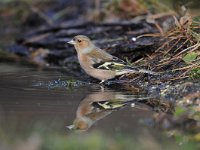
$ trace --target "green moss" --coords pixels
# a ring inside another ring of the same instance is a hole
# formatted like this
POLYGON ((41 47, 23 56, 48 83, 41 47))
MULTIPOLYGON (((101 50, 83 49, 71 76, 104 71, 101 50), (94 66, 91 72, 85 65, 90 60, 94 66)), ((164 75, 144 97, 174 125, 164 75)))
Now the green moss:
POLYGON ((183 115, 186 111, 183 107, 176 107, 175 111, 174 116, 178 117, 183 115))
POLYGON ((196 67, 198 68, 193 68, 195 69, 191 70, 190 74, 190 78, 195 79, 200 79, 200 67, 196 67))

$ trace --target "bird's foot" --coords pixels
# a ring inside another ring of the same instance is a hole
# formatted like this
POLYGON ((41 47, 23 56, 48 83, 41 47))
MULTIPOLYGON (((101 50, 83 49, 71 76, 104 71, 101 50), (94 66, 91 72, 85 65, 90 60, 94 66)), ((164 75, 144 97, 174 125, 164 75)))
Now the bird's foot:
POLYGON ((102 92, 106 91, 105 90, 105 88, 104 87, 100 85, 101 91, 102 92))

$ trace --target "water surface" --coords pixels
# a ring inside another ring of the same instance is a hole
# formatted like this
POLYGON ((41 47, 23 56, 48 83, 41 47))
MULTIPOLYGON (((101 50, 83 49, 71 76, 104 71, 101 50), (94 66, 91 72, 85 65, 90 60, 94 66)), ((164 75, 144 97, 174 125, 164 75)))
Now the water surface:
POLYGON ((0 141, 1 149, 9 149, 18 146, 23 142, 27 144, 29 139, 36 134, 39 141, 39 145, 45 149, 50 149, 52 148, 46 140, 50 138, 60 142, 60 137, 66 141, 65 145, 71 136, 76 139, 88 133, 87 137, 100 136, 111 139, 111 141, 117 141, 117 138, 127 139, 127 146, 128 148, 128 141, 136 144, 140 148, 148 148, 149 146, 155 149, 164 148, 166 144, 170 143, 171 147, 177 147, 176 143, 161 134, 159 130, 154 128, 154 120, 152 119, 155 112, 148 106, 139 102, 135 102, 136 98, 149 97, 146 95, 140 95, 137 93, 113 89, 104 88, 96 84, 85 83, 56 71, 39 70, 34 68, 13 64, 0 64, 0 141))

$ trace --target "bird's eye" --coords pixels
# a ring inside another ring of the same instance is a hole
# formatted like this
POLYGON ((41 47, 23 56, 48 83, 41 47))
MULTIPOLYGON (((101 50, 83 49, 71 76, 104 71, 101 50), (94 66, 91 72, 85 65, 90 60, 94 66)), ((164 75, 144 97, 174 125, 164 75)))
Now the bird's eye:
POLYGON ((77 40, 80 44, 81 40, 80 39, 77 40))

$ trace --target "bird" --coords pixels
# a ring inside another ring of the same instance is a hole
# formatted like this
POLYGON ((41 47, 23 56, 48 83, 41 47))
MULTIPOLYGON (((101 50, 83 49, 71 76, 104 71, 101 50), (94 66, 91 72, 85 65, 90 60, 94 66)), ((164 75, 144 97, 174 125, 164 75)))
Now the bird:
POLYGON ((109 115, 114 111, 120 110, 122 108, 128 105, 135 104, 139 103, 141 101, 148 100, 151 98, 149 97, 138 97, 138 95, 136 95, 124 92, 119 92, 108 89, 104 91, 100 90, 96 91, 97 92, 87 94, 85 97, 80 103, 77 109, 75 118, 72 125, 65 126, 69 129, 72 130, 85 131, 87 130, 97 122, 109 115))
POLYGON ((99 91, 97 92, 88 94, 80 103, 77 109, 76 113, 76 117, 72 125, 67 126, 68 129, 72 130, 79 130, 84 131, 90 128, 94 123, 112 113, 113 110, 111 109, 105 109, 96 107, 96 104, 93 105, 93 103, 99 103, 103 101, 108 101, 112 99, 114 101, 113 99, 116 99, 115 93, 111 91, 99 91))
POLYGON ((67 43, 74 45, 73 46, 75 47, 80 65, 81 67, 88 75, 101 81, 100 84, 101 84, 110 79, 112 79, 118 76, 121 76, 125 74, 137 74, 142 73, 154 75, 158 75, 158 73, 148 70, 143 69, 139 69, 136 67, 131 66, 121 59, 117 57, 112 55, 96 46, 92 41, 91 39, 84 35, 76 35, 78 36, 74 36, 72 40, 67 43))

